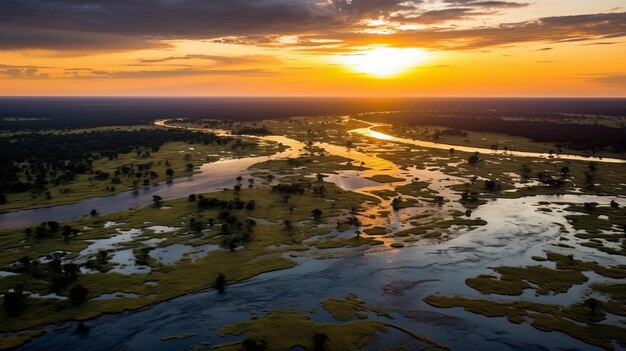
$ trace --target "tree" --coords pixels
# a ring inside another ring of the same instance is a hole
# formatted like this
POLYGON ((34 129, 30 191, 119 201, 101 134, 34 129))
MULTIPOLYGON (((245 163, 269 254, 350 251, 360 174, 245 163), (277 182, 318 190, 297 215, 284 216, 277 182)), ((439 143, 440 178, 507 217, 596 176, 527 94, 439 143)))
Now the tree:
POLYGON ((72 263, 67 263, 62 266, 65 276, 73 280, 80 271, 79 267, 76 264, 72 263))
POLYGON ((291 221, 289 220, 284 220, 283 223, 284 226, 287 231, 291 231, 293 230, 293 226, 291 221))
POLYGON ((565 166, 563 167, 562 167, 560 171, 561 175, 566 176, 568 175, 570 171, 569 167, 565 166))
POLYGON ((98 211, 97 213, 96 209, 92 209, 90 212, 90 215, 92 216, 96 216, 98 215, 98 211))
POLYGON ((480 161, 479 157, 479 153, 477 152, 476 151, 473 155, 468 158, 468 163, 471 165, 476 165, 480 161))
POLYGON ((220 294, 223 294, 225 291, 226 282, 226 278, 224 274, 220 273, 219 273, 215 280, 215 287, 220 294))
POLYGON ((491 180, 485 180, 484 184, 486 189, 490 191, 492 191, 496 189, 497 185, 495 181, 491 180))
POLYGON ((246 351, 263 351, 267 350, 267 343, 265 340, 259 339, 255 339, 248 337, 243 341, 242 346, 243 350, 246 351))
POLYGON ((66 242, 69 242, 69 236, 73 234, 73 230, 72 229, 69 225, 65 225, 63 228, 62 236, 66 242))
POLYGON ((191 202, 195 202, 197 198, 195 194, 190 194, 188 197, 188 201, 191 202))
POLYGON ((79 284, 70 289, 69 292, 69 298, 73 303, 78 304, 85 302, 89 293, 89 290, 83 286, 79 284))
POLYGON ((190 224, 190 228, 196 232, 199 233, 204 229, 204 225, 202 221, 199 221, 194 218, 191 218, 189 224, 190 224))
POLYGON ((618 208, 620 207, 619 202, 618 204, 615 200, 611 200, 610 207, 613 208, 618 208))
POLYGON ((174 170, 173 170, 170 168, 168 168, 165 173, 166 173, 166 175, 170 178, 172 178, 174 174, 174 170))
POLYGON ((316 351, 324 351, 326 347, 326 345, 329 340, 329 338, 327 334, 319 332, 318 332, 313 335, 312 339, 313 343, 313 350, 316 351))
POLYGON ((591 310, 591 313, 595 313, 596 309, 601 306, 601 301, 598 300, 594 298, 589 298, 585 300, 584 299, 583 305, 591 310))
POLYGON ((322 216, 322 211, 318 208, 315 209, 311 211, 311 212, 315 220, 320 220, 322 216))
POLYGON ((248 210, 254 210, 255 206, 256 206, 256 202, 253 200, 249 200, 246 204, 245 208, 248 210))
POLYGON ((98 258, 101 263, 105 264, 107 262, 108 258, 108 252, 104 250, 100 250, 98 253, 98 258))
POLYGON ((25 304, 25 296, 22 292, 18 291, 14 291, 12 292, 8 292, 4 294, 4 298, 3 303, 4 309, 11 314, 18 314, 24 308, 25 304))
POLYGON ((50 221, 48 222, 47 223, 48 227, 51 233, 52 232, 57 232, 61 227, 59 223, 55 221, 50 221))
POLYGON ((163 200, 161 196, 157 195, 153 195, 153 202, 156 208, 159 208, 161 205, 163 200))

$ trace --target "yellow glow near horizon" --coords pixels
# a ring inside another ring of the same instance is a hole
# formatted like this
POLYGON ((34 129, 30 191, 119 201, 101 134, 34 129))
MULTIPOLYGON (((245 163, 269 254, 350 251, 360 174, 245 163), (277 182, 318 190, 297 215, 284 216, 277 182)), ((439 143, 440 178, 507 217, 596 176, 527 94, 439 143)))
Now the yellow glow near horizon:
POLYGON ((424 50, 412 48, 406 49, 379 47, 358 54, 342 56, 338 57, 338 61, 342 64, 357 72, 366 74, 382 78, 386 78, 394 76, 407 71, 412 68, 424 62, 428 57, 428 53, 424 50))

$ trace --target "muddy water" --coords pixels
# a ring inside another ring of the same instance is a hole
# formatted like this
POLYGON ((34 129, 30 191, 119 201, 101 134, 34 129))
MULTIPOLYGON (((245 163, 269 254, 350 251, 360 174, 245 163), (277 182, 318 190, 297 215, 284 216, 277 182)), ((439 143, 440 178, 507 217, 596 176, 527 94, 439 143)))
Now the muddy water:
MULTIPOLYGON (((504 265, 553 265, 549 262, 540 263, 532 261, 531 255, 544 256, 546 250, 569 253, 566 249, 554 246, 564 234, 573 240, 575 231, 563 217, 563 202, 608 204, 613 198, 604 197, 567 195, 493 200, 475 210, 472 216, 485 218, 489 223, 483 227, 459 230, 457 237, 442 244, 413 246, 399 250, 371 251, 337 259, 318 260, 306 257, 296 258, 300 264, 292 269, 263 274, 243 283, 228 287, 225 296, 218 295, 212 290, 180 297, 141 311, 104 316, 87 323, 92 328, 88 335, 74 335, 75 322, 48 327, 49 332, 25 346, 25 350, 59 349, 82 350, 87 346, 92 350, 186 350, 205 341, 212 345, 242 340, 236 336, 218 337, 219 326, 235 322, 249 320, 253 312, 257 314, 279 308, 293 308, 309 315, 315 322, 333 322, 332 318, 318 303, 328 297, 344 298, 347 293, 355 293, 366 300, 391 312, 394 318, 392 322, 457 350, 600 350, 559 333, 544 333, 524 324, 512 324, 501 318, 489 318, 465 312, 460 309, 435 309, 421 301, 430 294, 460 295, 478 298, 485 297, 463 284, 466 278, 491 272, 488 267, 504 265), (173 341, 161 342, 160 337, 195 332, 195 337, 173 341), (536 211, 540 207, 550 207, 554 212, 536 211), (305 311, 316 306, 317 312, 309 314, 305 311), (539 206, 543 200, 552 204, 539 206), (563 234, 561 226, 571 233, 563 234), (395 287, 392 293, 386 286, 395 287)), ((346 171, 327 178, 345 189, 366 193, 373 190, 389 189, 391 185, 372 182, 363 177, 382 173, 405 178, 408 183, 413 177, 431 181, 433 190, 446 191, 448 185, 460 181, 435 171, 430 172, 417 169, 402 170, 384 160, 366 157, 366 165, 375 169, 367 172, 346 171)), ((590 279, 587 283, 574 287, 568 293, 538 297, 528 293, 522 297, 545 303, 569 304, 580 300, 585 290, 595 282, 614 281, 585 272, 590 279)), ((603 255, 592 249, 581 247, 576 254, 577 259, 595 260, 603 264, 623 264, 623 257, 603 255)), ((361 160, 364 155, 341 147, 321 145, 330 153, 361 160)), ((243 163, 217 179, 230 186, 238 173, 234 169, 244 172, 243 163)), ((293 150, 273 157, 284 157, 300 148, 302 144, 280 137, 271 137, 284 143, 291 143, 293 150)), ((395 340, 388 333, 369 349, 375 349, 389 345, 395 340)), ((185 188, 181 196, 198 191, 185 188)), ((619 198, 617 202, 626 206, 626 200, 619 198)), ((501 301, 516 298, 502 296, 501 301)), ((612 323, 619 323, 618 318, 611 318, 612 323)), ((388 204, 384 202, 377 206, 384 208, 388 204)), ((208 177, 216 179, 212 172, 208 177)))

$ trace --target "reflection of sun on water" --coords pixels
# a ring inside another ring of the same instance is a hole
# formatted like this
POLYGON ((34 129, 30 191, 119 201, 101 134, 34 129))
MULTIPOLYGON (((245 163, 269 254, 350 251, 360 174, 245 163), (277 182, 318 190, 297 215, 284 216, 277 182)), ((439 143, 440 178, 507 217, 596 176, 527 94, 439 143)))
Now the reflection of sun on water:
POLYGON ((392 138, 392 137, 388 135, 383 133, 370 130, 369 131, 369 135, 377 139, 384 140, 391 140, 392 138))
POLYGON ((406 71, 424 62, 427 58, 427 52, 423 50, 411 48, 407 49, 381 47, 366 51, 358 54, 342 56, 338 57, 338 61, 342 64, 352 69, 357 72, 371 75, 383 78, 396 75, 406 71))

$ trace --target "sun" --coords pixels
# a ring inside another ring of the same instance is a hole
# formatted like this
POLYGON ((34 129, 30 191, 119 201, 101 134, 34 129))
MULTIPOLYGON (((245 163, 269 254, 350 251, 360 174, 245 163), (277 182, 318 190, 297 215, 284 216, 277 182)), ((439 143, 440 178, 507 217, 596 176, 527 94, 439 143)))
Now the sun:
POLYGON ((366 74, 382 78, 386 78, 394 76, 404 72, 424 62, 427 58, 427 52, 423 50, 414 48, 408 48, 404 49, 396 48, 380 47, 352 55, 347 55, 338 57, 339 62, 344 65, 357 72, 366 74))

